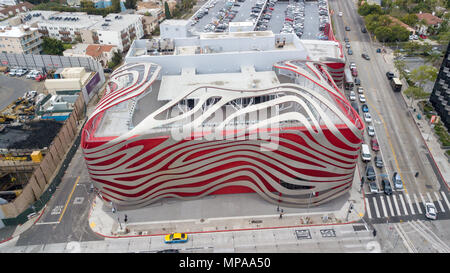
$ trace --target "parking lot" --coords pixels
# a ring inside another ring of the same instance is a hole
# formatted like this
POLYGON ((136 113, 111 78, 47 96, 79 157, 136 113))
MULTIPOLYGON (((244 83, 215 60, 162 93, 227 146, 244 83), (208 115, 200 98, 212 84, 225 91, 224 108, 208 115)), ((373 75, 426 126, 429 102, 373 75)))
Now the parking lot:
POLYGON ((13 77, 6 74, 0 74, 0 110, 3 109, 16 99, 23 96, 26 91, 35 90, 41 92, 44 88, 44 82, 38 82, 32 79, 27 79, 26 75, 20 76, 15 76, 13 77))
POLYGON ((275 34, 282 33, 295 33, 300 39, 328 39, 323 32, 326 23, 329 23, 328 4, 326 0, 312 1, 305 2, 304 0, 293 1, 263 0, 238 0, 234 3, 227 0, 210 0, 191 18, 192 24, 192 28, 197 32, 223 32, 228 31, 228 26, 230 22, 253 22, 257 31, 272 30, 275 34))

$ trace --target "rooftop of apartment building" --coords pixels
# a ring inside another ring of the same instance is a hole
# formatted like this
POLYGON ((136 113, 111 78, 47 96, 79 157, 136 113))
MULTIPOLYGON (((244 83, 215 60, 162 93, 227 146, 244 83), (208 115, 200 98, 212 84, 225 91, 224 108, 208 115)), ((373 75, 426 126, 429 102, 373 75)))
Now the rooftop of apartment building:
POLYGON ((90 29, 95 29, 107 31, 118 31, 128 27, 130 25, 137 22, 139 19, 143 17, 142 15, 134 14, 115 14, 111 13, 113 14, 109 14, 101 20, 90 26, 90 29))
POLYGON ((10 37, 19 38, 32 33, 32 31, 37 30, 37 28, 31 28, 27 26, 18 26, 14 27, 8 26, 0 26, 0 37, 10 37))
POLYGON ((89 15, 84 12, 66 12, 52 11, 34 10, 23 16, 23 22, 29 25, 38 24, 43 24, 59 26, 64 26, 82 28, 86 28, 91 26, 98 22, 102 21, 103 17, 100 15, 89 15))

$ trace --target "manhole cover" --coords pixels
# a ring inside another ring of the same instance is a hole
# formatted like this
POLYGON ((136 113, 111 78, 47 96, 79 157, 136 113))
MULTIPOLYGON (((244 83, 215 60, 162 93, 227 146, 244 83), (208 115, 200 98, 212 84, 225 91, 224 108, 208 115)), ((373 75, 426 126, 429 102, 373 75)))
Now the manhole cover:
POLYGON ((310 239, 312 238, 309 230, 307 229, 303 229, 305 230, 295 230, 296 235, 298 240, 305 239, 310 239))
POLYGON ((336 237, 336 234, 334 229, 322 229, 324 230, 320 230, 320 232, 323 238, 324 237, 336 237))
POLYGON ((84 197, 76 197, 74 200, 73 204, 82 204, 84 200, 84 197))

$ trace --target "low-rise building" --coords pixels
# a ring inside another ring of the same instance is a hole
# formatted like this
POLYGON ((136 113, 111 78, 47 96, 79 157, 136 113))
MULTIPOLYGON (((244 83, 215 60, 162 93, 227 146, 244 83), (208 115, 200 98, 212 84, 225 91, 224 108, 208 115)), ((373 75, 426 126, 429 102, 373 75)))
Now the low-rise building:
POLYGON ((13 27, 9 26, 0 26, 0 52, 5 53, 33 54, 39 54, 42 50, 42 36, 36 28, 32 28, 28 26, 13 27))
POLYGON ((26 12, 30 10, 34 5, 28 2, 23 2, 15 5, 1 6, 0 7, 0 19, 8 18, 16 15, 22 12, 26 12))
POLYGON ((417 33, 423 35, 429 35, 429 29, 430 27, 434 27, 435 29, 439 28, 443 20, 433 14, 429 13, 419 13, 415 15, 419 18, 419 23, 416 25, 417 33))
POLYGON ((112 45, 94 44, 76 44, 70 49, 65 50, 63 53, 64 56, 75 57, 90 57, 99 62, 105 67, 106 67, 108 63, 112 58, 117 50, 117 46, 112 45))

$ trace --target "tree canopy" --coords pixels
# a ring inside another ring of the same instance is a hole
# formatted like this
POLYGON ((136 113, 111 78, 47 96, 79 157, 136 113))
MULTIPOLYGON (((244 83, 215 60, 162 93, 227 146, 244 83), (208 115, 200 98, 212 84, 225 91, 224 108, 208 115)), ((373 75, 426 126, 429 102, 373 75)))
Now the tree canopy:
POLYGON ((62 41, 52 38, 47 37, 43 37, 42 50, 43 48, 43 54, 52 55, 62 55, 64 50, 65 50, 62 41))

